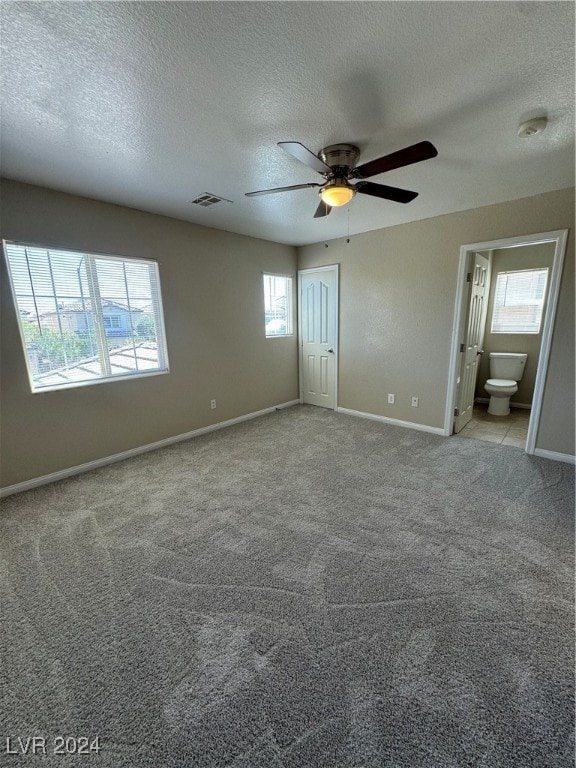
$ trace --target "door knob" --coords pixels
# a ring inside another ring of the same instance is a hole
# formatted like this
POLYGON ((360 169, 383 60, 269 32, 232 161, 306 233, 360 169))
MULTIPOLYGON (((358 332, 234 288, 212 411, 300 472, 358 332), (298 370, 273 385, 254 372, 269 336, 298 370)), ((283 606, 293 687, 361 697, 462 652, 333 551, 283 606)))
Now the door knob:
POLYGON ((327 351, 330 353, 334 353, 334 349, 333 348, 329 348, 327 351))

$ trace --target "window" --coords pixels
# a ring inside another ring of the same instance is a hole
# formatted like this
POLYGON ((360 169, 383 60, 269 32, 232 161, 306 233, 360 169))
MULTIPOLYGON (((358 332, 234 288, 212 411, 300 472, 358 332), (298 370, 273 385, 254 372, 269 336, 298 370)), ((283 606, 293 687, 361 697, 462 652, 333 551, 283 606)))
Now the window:
POLYGON ((267 337, 288 336, 293 335, 292 277, 270 274, 264 274, 265 333, 267 337))
POLYGON ((540 330, 548 275, 548 268, 498 273, 494 298, 491 333, 528 334, 538 334, 540 330))
POLYGON ((158 266, 156 261, 77 252, 6 242, 4 246, 32 390, 37 392, 94 383, 101 381, 167 372, 168 367, 159 280, 158 266))

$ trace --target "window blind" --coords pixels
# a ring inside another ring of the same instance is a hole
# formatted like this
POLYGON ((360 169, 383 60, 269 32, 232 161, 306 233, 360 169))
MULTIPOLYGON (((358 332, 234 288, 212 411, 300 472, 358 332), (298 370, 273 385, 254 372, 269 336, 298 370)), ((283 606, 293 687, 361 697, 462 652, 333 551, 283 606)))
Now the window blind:
POLYGON ((538 334, 540 330, 548 275, 548 268, 498 273, 494 297, 491 333, 538 334))
POLYGON ((32 390, 39 391, 145 374, 166 372, 168 368, 158 266, 157 261, 77 252, 6 242, 4 246, 32 390))
POLYGON ((264 284, 265 330, 267 337, 293 335, 292 288, 292 277, 265 273, 263 277, 264 284))

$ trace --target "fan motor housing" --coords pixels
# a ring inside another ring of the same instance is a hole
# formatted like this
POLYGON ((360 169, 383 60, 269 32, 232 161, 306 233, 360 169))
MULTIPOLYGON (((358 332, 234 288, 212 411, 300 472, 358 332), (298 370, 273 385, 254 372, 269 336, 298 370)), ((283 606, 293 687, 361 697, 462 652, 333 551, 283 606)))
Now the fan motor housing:
POLYGON ((319 156, 324 163, 334 170, 337 168, 344 168, 348 169, 355 168, 361 152, 357 146, 349 144, 335 144, 324 148, 320 151, 319 156))

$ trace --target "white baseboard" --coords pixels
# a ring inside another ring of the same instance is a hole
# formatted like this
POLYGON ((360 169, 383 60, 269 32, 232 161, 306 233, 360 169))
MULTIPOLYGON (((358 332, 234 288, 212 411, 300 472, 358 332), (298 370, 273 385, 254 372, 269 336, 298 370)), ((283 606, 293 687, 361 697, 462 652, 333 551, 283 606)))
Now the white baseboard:
POLYGON ((427 432, 445 437, 444 428, 437 428, 426 425, 391 418, 365 412, 360 412, 355 410, 339 407, 335 409, 338 413, 340 413, 368 419, 396 426, 427 432))
POLYGON ((538 457, 562 462, 567 463, 572 465, 576 465, 576 456, 538 448, 535 448, 533 455, 538 457))
POLYGON ((148 452, 196 437, 214 431, 224 428, 271 413, 277 410, 287 408, 300 403, 297 399, 257 411, 171 437, 160 440, 153 443, 138 447, 119 453, 25 481, 9 486, 0 489, 0 498, 28 490, 60 480, 80 474, 148 452))

